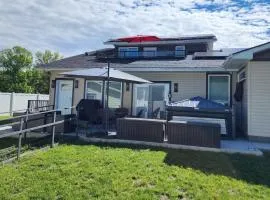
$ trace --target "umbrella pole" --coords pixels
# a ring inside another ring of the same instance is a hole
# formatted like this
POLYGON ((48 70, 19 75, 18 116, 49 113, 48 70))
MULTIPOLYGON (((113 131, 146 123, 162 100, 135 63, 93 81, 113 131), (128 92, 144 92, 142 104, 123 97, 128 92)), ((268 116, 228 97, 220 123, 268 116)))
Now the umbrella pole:
POLYGON ((106 114, 105 121, 105 130, 108 134, 109 125, 108 127, 109 123, 108 125, 109 119, 109 84, 110 80, 109 82, 110 76, 110 63, 108 60, 107 74, 107 78, 106 93, 106 98, 105 113, 106 114))

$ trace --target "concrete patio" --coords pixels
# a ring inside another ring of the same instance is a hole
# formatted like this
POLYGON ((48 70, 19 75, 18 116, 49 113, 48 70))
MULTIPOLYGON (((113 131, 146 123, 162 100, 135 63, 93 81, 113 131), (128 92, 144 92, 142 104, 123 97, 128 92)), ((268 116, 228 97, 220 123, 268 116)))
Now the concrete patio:
POLYGON ((224 149, 229 149, 243 151, 249 152, 254 152, 262 150, 270 150, 270 143, 264 143, 254 142, 246 140, 222 140, 221 143, 221 148, 224 149))

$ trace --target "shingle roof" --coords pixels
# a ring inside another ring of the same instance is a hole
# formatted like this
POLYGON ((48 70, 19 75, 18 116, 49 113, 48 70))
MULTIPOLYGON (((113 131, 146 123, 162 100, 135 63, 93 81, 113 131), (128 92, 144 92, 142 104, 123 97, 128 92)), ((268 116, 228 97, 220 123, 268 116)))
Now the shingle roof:
MULTIPOLYGON (((209 60, 203 59, 197 60, 193 60, 191 55, 186 57, 186 59, 182 60, 151 60, 129 61, 127 63, 126 59, 116 59, 111 62, 111 67, 125 71, 131 71, 160 72, 171 71, 169 72, 178 71, 224 71, 224 68, 222 66, 225 60, 209 60)), ((97 53, 108 53, 113 49, 102 49, 102 50, 90 52, 66 58, 53 62, 49 64, 38 66, 39 68, 47 70, 51 70, 72 69, 77 70, 77 69, 105 67, 108 65, 105 59, 101 60, 96 58, 97 53)))
POLYGON ((52 62, 51 63, 38 66, 38 68, 47 69, 54 69, 61 68, 59 69, 68 68, 75 68, 73 69, 80 68, 90 68, 94 66, 97 67, 103 67, 107 65, 106 62, 99 62, 96 58, 96 54, 112 50, 112 48, 105 48, 107 49, 102 49, 97 51, 87 52, 86 52, 83 54, 78 55, 70 57, 64 58, 63 59, 52 62))

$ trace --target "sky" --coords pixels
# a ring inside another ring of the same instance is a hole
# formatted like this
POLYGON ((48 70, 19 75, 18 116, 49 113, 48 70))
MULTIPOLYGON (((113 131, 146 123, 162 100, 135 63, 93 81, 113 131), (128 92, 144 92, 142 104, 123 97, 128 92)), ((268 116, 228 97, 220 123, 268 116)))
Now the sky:
POLYGON ((270 0, 0 0, 0 49, 9 48, 16 45, 22 46, 33 52, 40 51, 47 49, 59 52, 66 57, 110 46, 104 45, 103 42, 109 39, 128 36, 141 35, 153 35, 169 37, 175 37, 184 35, 201 34, 215 34, 218 40, 214 46, 215 49, 224 48, 242 48, 249 47, 270 41, 270 0))

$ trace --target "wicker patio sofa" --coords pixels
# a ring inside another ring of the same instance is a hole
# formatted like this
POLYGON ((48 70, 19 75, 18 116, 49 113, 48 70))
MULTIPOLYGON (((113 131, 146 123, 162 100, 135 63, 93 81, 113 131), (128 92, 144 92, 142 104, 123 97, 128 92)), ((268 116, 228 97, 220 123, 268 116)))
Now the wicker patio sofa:
POLYGON ((117 119, 117 127, 116 125, 117 133, 117 137, 120 139, 124 139, 141 141, 156 142, 164 142, 164 132, 165 128, 166 120, 149 119, 137 118, 121 118, 117 119))
POLYGON ((212 147, 219 148, 220 146, 220 126, 219 124, 200 122, 196 122, 176 121, 169 121, 167 124, 167 133, 168 143, 174 144, 178 144, 195 146, 212 147))

